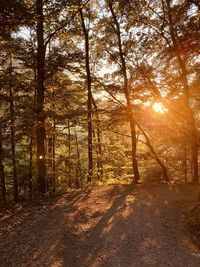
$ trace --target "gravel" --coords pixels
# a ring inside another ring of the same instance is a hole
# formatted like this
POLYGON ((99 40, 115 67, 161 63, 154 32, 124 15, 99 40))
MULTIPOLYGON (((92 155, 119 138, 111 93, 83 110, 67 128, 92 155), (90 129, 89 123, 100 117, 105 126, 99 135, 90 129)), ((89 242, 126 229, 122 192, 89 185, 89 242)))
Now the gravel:
POLYGON ((200 187, 191 185, 166 185, 122 185, 95 187, 81 192, 71 193, 50 201, 45 202, 41 205, 21 209, 16 212, 5 217, 0 220, 0 267, 40 267, 44 266, 57 267, 138 267, 149 266, 200 267, 200 250, 195 245, 185 226, 185 213, 190 209, 197 199, 200 187))

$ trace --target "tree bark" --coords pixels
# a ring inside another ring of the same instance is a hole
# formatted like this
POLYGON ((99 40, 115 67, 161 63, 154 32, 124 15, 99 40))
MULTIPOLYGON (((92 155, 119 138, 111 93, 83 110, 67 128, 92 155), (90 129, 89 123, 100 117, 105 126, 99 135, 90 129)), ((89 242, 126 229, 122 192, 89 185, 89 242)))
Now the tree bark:
POLYGON ((13 177, 13 189, 14 201, 17 202, 18 202, 18 180, 17 175, 16 160, 16 156, 15 139, 15 132, 14 125, 15 121, 14 116, 14 102, 12 89, 10 86, 10 122, 11 124, 10 129, 11 147, 12 155, 12 159, 13 177))
POLYGON ((3 207, 6 207, 7 203, 7 199, 6 184, 4 169, 3 158, 3 151, 2 134, 2 130, 0 126, 0 171, 1 187, 1 191, 3 207))
POLYGON ((43 0, 36 0, 37 22, 37 72, 36 87, 37 97, 36 101, 37 121, 36 140, 37 146, 37 169, 38 173, 37 175, 38 189, 39 193, 46 193, 46 182, 45 149, 45 140, 46 136, 45 123, 44 104, 45 96, 45 88, 44 83, 45 75, 44 77, 45 71, 45 56, 44 33, 44 28, 43 24, 44 20, 43 15, 43 0))
POLYGON ((82 27, 83 31, 85 40, 85 63, 87 78, 87 88, 88 92, 87 107, 87 111, 88 131, 88 172, 87 181, 89 184, 92 180, 93 172, 93 160, 92 133, 92 87, 91 89, 92 82, 90 68, 90 56, 89 51, 90 53, 89 46, 89 34, 87 29, 86 28, 83 13, 83 11, 81 7, 80 12, 82 27))
POLYGON ((52 185, 52 137, 50 133, 50 136, 46 137, 46 164, 47 170, 46 174, 47 178, 46 185, 47 191, 48 193, 52 185))
POLYGON ((80 189, 80 185, 79 176, 81 179, 82 174, 81 176, 82 171, 81 168, 80 153, 79 149, 78 138, 76 130, 75 131, 75 139, 76 143, 77 157, 76 173, 75 187, 78 189, 79 187, 80 189))
POLYGON ((97 132, 97 145, 98 149, 97 153, 98 157, 97 160, 97 164, 98 172, 100 176, 100 180, 102 180, 103 176, 103 172, 102 155, 102 150, 101 137, 100 124, 100 120, 98 112, 98 108, 95 101, 93 95, 92 97, 92 103, 94 107, 96 116, 97 132))
POLYGON ((56 158, 55 160, 56 152, 56 147, 55 149, 56 143, 56 139, 55 135, 56 127, 56 122, 54 117, 53 120, 53 130, 52 145, 52 189, 54 194, 56 191, 56 160, 55 162, 56 158))
POLYGON ((33 165, 33 139, 32 135, 30 140, 29 155, 29 198, 32 199, 33 191, 33 175, 32 171, 33 165))
POLYGON ((184 180, 186 184, 187 182, 187 177, 188 171, 188 167, 187 152, 187 147, 185 144, 184 148, 184 152, 183 167, 182 165, 184 174, 184 180))
POLYGON ((70 188, 72 184, 71 175, 71 134, 70 125, 70 121, 68 118, 67 128, 68 126, 68 184, 69 188, 70 188))
POLYGON ((150 151, 152 155, 155 159, 160 167, 162 171, 163 179, 164 177, 165 182, 169 182, 170 180, 168 175, 167 170, 165 166, 159 158, 155 150, 154 151, 154 147, 152 146, 148 136, 139 124, 136 122, 137 127, 139 128, 146 140, 146 144, 149 148, 150 151))
MULTIPOLYGON (((9 82, 9 102, 10 120, 10 138, 11 144, 12 160, 13 178, 13 193, 14 201, 17 202, 18 202, 18 181, 16 163, 16 157, 15 138, 15 115, 14 100, 12 84, 12 82, 9 82)), ((11 80, 12 71, 13 67, 12 58, 12 54, 10 51, 9 56, 9 70, 8 70, 11 80)))
POLYGON ((131 133, 132 153, 132 164, 134 175, 133 183, 137 184, 140 178, 137 159, 136 155, 137 145, 136 134, 135 123, 132 110, 130 98, 130 90, 129 90, 127 73, 126 62, 124 56, 122 45, 121 36, 120 26, 114 11, 113 6, 113 2, 112 0, 108 0, 109 7, 112 15, 115 26, 117 38, 118 38, 118 45, 122 71, 123 75, 124 83, 124 92, 126 100, 127 105, 127 109, 130 126, 131 133))
POLYGON ((192 182, 194 183, 198 182, 198 139, 197 130, 195 125, 194 114, 189 102, 190 100, 190 89, 188 81, 188 75, 187 70, 186 63, 182 56, 180 52, 177 33, 175 29, 174 28, 173 20, 171 12, 171 2, 170 0, 166 0, 167 6, 168 17, 169 25, 170 32, 174 50, 176 53, 177 60, 179 64, 179 66, 181 73, 181 79, 184 90, 185 100, 185 111, 187 112, 188 118, 187 117, 188 125, 188 129, 190 134, 191 144, 191 152, 192 172, 192 182))

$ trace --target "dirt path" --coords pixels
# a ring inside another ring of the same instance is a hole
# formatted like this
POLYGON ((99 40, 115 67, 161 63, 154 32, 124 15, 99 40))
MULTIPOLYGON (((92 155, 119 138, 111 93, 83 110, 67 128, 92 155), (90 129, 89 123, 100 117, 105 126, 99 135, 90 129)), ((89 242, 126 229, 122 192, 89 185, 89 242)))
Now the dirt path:
POLYGON ((200 254, 198 250, 192 243, 183 226, 183 213, 196 201, 199 188, 189 185, 170 186, 164 185, 130 186, 122 185, 118 186, 97 187, 86 192, 67 195, 40 206, 22 210, 0 222, 0 267, 7 267, 40 267, 44 266, 57 267, 110 267, 161 266, 200 267, 200 254))

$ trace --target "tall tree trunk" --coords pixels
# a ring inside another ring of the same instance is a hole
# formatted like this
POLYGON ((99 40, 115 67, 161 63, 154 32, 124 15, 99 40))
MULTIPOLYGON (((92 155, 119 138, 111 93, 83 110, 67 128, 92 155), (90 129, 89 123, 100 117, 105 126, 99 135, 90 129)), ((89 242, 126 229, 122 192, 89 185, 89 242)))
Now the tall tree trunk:
POLYGON ((44 106, 45 90, 44 82, 45 76, 44 77, 45 72, 45 56, 44 33, 44 28, 43 24, 44 20, 43 13, 43 0, 36 0, 37 22, 37 79, 36 84, 37 98, 36 100, 37 118, 36 143, 37 143, 37 169, 38 173, 37 175, 38 185, 38 189, 39 193, 46 193, 46 176, 45 155, 45 139, 46 137, 45 122, 44 106))
POLYGON ((118 46, 121 63, 121 67, 124 81, 124 92, 126 100, 127 105, 127 109, 130 126, 131 133, 132 147, 132 165, 134 174, 134 178, 133 183, 138 183, 140 176, 138 168, 138 164, 136 155, 137 145, 136 134, 135 123, 132 110, 130 98, 130 90, 128 84, 127 72, 126 63, 124 56, 121 39, 121 35, 120 26, 114 11, 113 6, 113 0, 108 0, 109 7, 112 15, 115 26, 117 36, 118 40, 118 46))
MULTIPOLYGON (((29 148, 29 198, 32 199, 33 195, 33 142, 34 138, 33 134, 34 130, 35 120, 33 120, 31 128, 31 134, 29 148)), ((33 68, 34 82, 34 113, 36 110, 36 106, 37 92, 36 88, 37 78, 37 74, 36 67, 33 68)))
MULTIPOLYGON (((18 202, 18 182, 17 173, 16 162, 16 158, 15 139, 15 116, 14 99, 12 86, 12 82, 10 82, 9 85, 9 97, 10 121, 10 139, 11 143, 12 159, 13 178, 13 191, 14 201, 17 202, 18 202)), ((10 51, 9 56, 9 72, 10 78, 11 78, 13 66, 12 59, 12 54, 10 51)))
POLYGON ((15 119, 14 106, 14 102, 12 89, 10 86, 10 122, 11 124, 10 129, 11 147, 12 155, 12 159, 13 177, 13 189, 14 201, 17 202, 18 202, 18 180, 17 175, 16 160, 16 156, 15 139, 15 131, 14 127, 15 119))
POLYGON ((81 167, 80 154, 78 140, 78 138, 76 130, 75 131, 75 137, 76 145, 77 155, 77 159, 76 174, 75 187, 78 188, 80 188, 80 184, 79 177, 80 177, 82 181, 82 172, 81 167))
POLYGON ((100 120, 98 112, 98 108, 95 101, 93 95, 92 98, 92 103, 94 107, 95 111, 96 118, 97 134, 97 139, 98 153, 98 157, 97 161, 98 171, 100 176, 100 180, 102 180, 103 176, 103 172, 102 155, 102 150, 101 137, 100 124, 100 120))
POLYGON ((185 110, 187 114, 188 129, 189 131, 191 143, 191 147, 192 177, 192 182, 194 183, 198 182, 198 137, 196 128, 195 123, 193 111, 191 107, 189 102, 190 98, 190 89, 188 81, 188 74, 187 70, 186 63, 181 54, 180 51, 177 33, 175 28, 174 30, 174 27, 173 20, 171 12, 171 0, 166 0, 167 6, 168 17, 170 33, 171 34, 171 38, 177 59, 178 63, 179 63, 180 73, 182 84, 184 89, 185 101, 185 110))
POLYGON ((47 192, 49 192, 51 190, 52 186, 52 173, 53 159, 52 161, 53 142, 51 133, 50 132, 50 136, 45 139, 47 139, 46 144, 46 158, 47 170, 46 174, 47 178, 47 182, 46 186, 47 188, 47 192))
POLYGON ((187 182, 187 177, 188 171, 188 167, 187 152, 187 147, 185 144, 184 148, 184 152, 183 167, 182 165, 184 174, 184 180, 186 184, 187 182))
POLYGON ((97 136, 98 150, 99 156, 98 160, 100 172, 100 180, 104 179, 103 178, 103 173, 104 175, 103 170, 102 155, 103 157, 102 153, 102 149, 101 138, 100 128, 98 124, 97 125, 97 136))
POLYGON ((96 142, 97 145, 95 145, 95 150, 97 158, 96 162, 97 166, 97 178, 99 181, 99 177, 100 175, 99 176, 100 172, 100 164, 99 160, 100 156, 99 155, 99 151, 98 147, 96 135, 94 127, 93 129, 93 139, 95 144, 96 142))
POLYGON ((68 118, 67 128, 68 126, 68 184, 69 188, 70 188, 72 184, 71 177, 71 134, 70 125, 70 121, 68 118))
POLYGON ((1 184, 1 191, 3 207, 6 207, 7 201, 7 200, 6 183, 4 170, 3 157, 3 152, 2 135, 2 130, 0 126, 0 176, 1 182, 0 180, 1 184))
POLYGON ((88 131, 88 171, 87 182, 89 182, 89 184, 92 180, 93 172, 93 156, 92 137, 92 87, 91 89, 92 82, 90 68, 90 63, 89 36, 88 30, 86 28, 83 13, 82 7, 80 10, 80 14, 81 18, 82 26, 83 31, 85 40, 85 63, 87 78, 87 88, 88 92, 87 107, 87 111, 88 131))
MULTIPOLYGON (((14 100, 12 88, 12 82, 9 86, 9 92, 10 110, 10 133, 11 143, 12 159, 13 177, 13 191, 14 201, 17 202, 18 202, 18 182, 16 164, 16 158, 15 139, 15 128, 14 130, 15 119, 14 100)), ((11 77, 13 65, 12 67, 12 55, 10 52, 10 62, 9 71, 10 77, 11 77)))
POLYGON ((30 144, 29 151, 29 198, 32 199, 33 189, 33 175, 32 171, 33 165, 33 138, 31 134, 30 144))
POLYGON ((55 118, 53 118, 53 130, 52 145, 52 187, 53 185, 52 189, 55 194, 56 188, 56 166, 55 157, 56 153, 55 149, 56 141, 55 133, 56 129, 56 125, 55 118))
POLYGON ((137 127, 139 128, 145 138, 146 142, 146 144, 148 147, 152 155, 157 162, 160 167, 162 171, 163 179, 167 182, 171 181, 170 180, 168 175, 167 170, 165 166, 161 160, 159 158, 155 150, 154 151, 154 147, 151 144, 150 140, 148 136, 142 128, 138 122, 136 122, 137 127))

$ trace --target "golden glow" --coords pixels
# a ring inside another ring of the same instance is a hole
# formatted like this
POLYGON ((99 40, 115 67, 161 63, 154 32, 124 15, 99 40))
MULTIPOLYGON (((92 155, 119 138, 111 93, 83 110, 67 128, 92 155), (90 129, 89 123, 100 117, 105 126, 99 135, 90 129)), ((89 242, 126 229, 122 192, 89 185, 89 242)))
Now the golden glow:
POLYGON ((166 112, 167 112, 167 110, 163 105, 161 102, 155 102, 152 107, 154 111, 162 114, 166 112))
POLYGON ((151 102, 149 101, 145 102, 144 105, 145 107, 149 107, 151 104, 151 102))
POLYGON ((40 154, 39 159, 42 159, 44 157, 41 155, 40 154))

